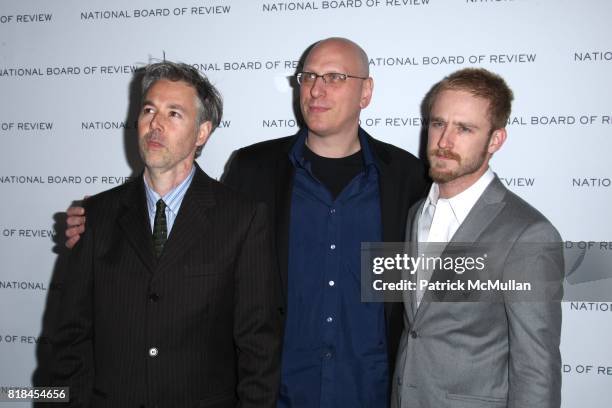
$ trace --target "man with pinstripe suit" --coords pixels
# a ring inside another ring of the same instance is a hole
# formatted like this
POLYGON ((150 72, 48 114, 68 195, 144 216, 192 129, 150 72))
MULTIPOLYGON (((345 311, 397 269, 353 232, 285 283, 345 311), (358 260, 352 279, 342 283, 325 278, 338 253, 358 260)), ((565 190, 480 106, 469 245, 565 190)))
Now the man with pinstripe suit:
POLYGON ((162 62, 147 66, 143 80, 143 100, 138 121, 139 150, 145 165, 144 172, 137 179, 87 200, 88 227, 79 243, 71 253, 68 274, 62 289, 61 314, 52 340, 55 350, 54 385, 70 386, 70 406, 114 407, 271 407, 275 405, 278 387, 281 330, 279 286, 264 207, 256 204, 208 177, 193 161, 221 119, 222 101, 215 88, 194 69, 184 64, 162 62))

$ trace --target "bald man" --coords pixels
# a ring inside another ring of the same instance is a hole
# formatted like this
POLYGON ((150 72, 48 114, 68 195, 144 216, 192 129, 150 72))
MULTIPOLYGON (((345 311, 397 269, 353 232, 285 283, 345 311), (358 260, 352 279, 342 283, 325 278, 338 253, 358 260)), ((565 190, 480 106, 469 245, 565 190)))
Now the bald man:
MULTIPOLYGON (((266 204, 272 215, 279 269, 284 290, 285 329, 282 362, 282 373, 278 407, 383 407, 389 404, 389 380, 402 328, 402 304, 362 303, 360 297, 360 242, 403 241, 405 234, 405 221, 410 207, 426 190, 426 177, 421 162, 412 155, 394 146, 375 140, 359 126, 359 114, 371 101, 374 84, 369 74, 368 57, 360 46, 345 38, 329 38, 316 43, 308 52, 302 70, 295 75, 300 88, 300 107, 306 126, 293 136, 262 142, 237 151, 224 178, 225 183, 266 204)), ((73 217, 70 223, 83 224, 83 218, 73 217)), ((68 231, 71 237, 83 228, 79 227, 68 231)))
POLYGON ((302 69, 296 76, 300 89, 300 106, 306 126, 293 136, 260 143, 238 150, 229 168, 224 182, 268 204, 274 217, 278 260, 286 296, 286 316, 279 407, 388 407, 389 364, 394 362, 401 326, 401 304, 361 303, 360 298, 360 242, 387 241, 403 241, 407 210, 425 191, 425 176, 420 161, 407 152, 374 139, 359 126, 360 111, 369 105, 374 90, 366 53, 354 42, 340 38, 329 38, 315 44, 308 53, 302 69))

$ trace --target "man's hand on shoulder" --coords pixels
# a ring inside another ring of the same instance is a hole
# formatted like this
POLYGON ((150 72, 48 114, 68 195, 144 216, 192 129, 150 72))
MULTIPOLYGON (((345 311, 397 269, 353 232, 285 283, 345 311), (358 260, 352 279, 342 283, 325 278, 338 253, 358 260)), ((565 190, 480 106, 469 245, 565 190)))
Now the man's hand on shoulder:
POLYGON ((78 206, 73 206, 68 208, 67 213, 67 217, 66 222, 67 228, 65 232, 67 239, 65 244, 67 248, 72 249, 80 239, 80 235, 85 231, 85 224, 86 220, 85 213, 85 208, 78 206))

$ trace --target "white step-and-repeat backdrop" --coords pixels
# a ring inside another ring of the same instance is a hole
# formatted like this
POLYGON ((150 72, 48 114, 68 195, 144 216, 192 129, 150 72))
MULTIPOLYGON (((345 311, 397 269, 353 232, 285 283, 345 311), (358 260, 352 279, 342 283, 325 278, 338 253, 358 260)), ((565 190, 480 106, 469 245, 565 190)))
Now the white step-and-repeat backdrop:
MULTIPOLYGON (((214 133, 198 162, 212 177, 219 177, 232 151, 248 144, 295 133, 297 126, 293 105, 294 90, 289 80, 306 48, 319 39, 337 35, 355 40, 368 52, 376 89, 372 103, 361 115, 363 127, 376 137, 419 154, 421 124, 419 104, 431 85, 453 70, 469 66, 482 66, 504 76, 516 95, 506 146, 493 159, 492 166, 508 187, 538 208, 556 225, 566 241, 611 242, 612 64, 612 3, 607 0, 325 0, 276 2, 257 0, 89 0, 4 0, 0 5, 0 367, 0 386, 21 386, 45 380, 44 370, 35 370, 47 351, 41 333, 54 309, 54 282, 62 277, 62 213, 73 200, 116 186, 140 170, 134 140, 132 72, 150 61, 165 59, 189 63, 203 71, 225 96, 225 114, 220 128, 214 133)), ((609 407, 612 385, 612 292, 564 303, 562 350, 563 360, 563 408, 609 407)), ((609 286, 612 272, 572 282, 588 290, 609 286)))

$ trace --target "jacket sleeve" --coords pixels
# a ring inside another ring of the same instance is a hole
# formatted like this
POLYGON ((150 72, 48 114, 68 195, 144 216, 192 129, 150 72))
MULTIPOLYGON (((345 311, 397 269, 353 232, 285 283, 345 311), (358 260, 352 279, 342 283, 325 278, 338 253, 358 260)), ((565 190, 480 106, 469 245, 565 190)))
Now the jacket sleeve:
POLYGON ((251 221, 235 265, 235 284, 234 336, 238 357, 238 380, 237 391, 240 407, 268 407, 272 408, 276 406, 279 385, 281 337, 281 319, 279 308, 280 291, 272 249, 271 238, 264 204, 259 204, 254 211, 251 221))
POLYGON ((51 373, 53 385, 69 387, 70 403, 66 406, 75 407, 85 407, 89 406, 94 374, 93 363, 93 259, 94 237, 92 218, 93 215, 88 207, 88 225, 81 239, 70 253, 65 278, 61 285, 60 305, 57 325, 51 336, 51 341, 54 352, 55 358, 51 373))
POLYGON ((506 309, 509 328, 509 385, 508 408, 528 407, 559 408, 561 397, 561 370, 560 341, 562 316, 561 312, 562 284, 564 265, 561 237, 549 222, 540 222, 531 225, 523 232, 510 253, 504 272, 504 280, 513 279, 531 282, 533 287, 528 299, 506 299, 506 309))

